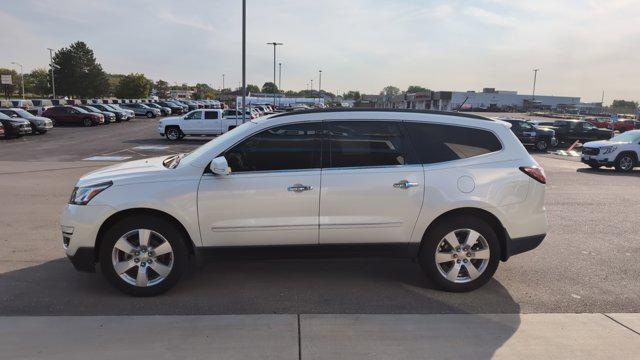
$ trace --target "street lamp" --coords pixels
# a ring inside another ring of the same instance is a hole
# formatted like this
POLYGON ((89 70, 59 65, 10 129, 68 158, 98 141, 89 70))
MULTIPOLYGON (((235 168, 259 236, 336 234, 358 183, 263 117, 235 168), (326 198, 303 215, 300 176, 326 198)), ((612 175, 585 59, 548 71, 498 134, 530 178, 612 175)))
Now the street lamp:
MULTIPOLYGON (((274 87, 276 84, 276 47, 280 45, 283 45, 283 43, 273 42, 269 42, 271 43, 267 43, 267 45, 272 45, 273 47, 273 81, 274 87)), ((276 99, 276 94, 274 91, 274 105, 275 107, 276 99)))
POLYGON ((224 90, 225 88, 225 74, 222 74, 222 89, 220 90, 224 90))
POLYGON ((537 76, 537 73, 540 69, 537 68, 533 70, 534 74, 533 85, 532 100, 535 100, 535 92, 537 76))
POLYGON ((278 77, 278 89, 282 90, 281 85, 281 77, 282 63, 279 62, 278 64, 279 68, 278 77))
POLYGON ((320 102, 321 94, 322 78, 322 70, 319 70, 319 85, 318 96, 320 102))
MULTIPOLYGON (((245 119, 246 109, 246 0, 243 0, 242 3, 242 119, 243 123, 245 122, 246 118, 245 119)), ((237 110, 237 103, 236 108, 237 110)))
POLYGON ((52 55, 53 49, 49 48, 46 48, 49 50, 50 54, 50 58, 51 76, 52 94, 54 99, 56 98, 55 91, 54 71, 54 66, 52 58, 52 55))
POLYGON ((20 67, 21 82, 22 88, 22 99, 25 99, 24 80, 23 71, 23 65, 19 63, 15 62, 11 62, 11 63, 20 67))

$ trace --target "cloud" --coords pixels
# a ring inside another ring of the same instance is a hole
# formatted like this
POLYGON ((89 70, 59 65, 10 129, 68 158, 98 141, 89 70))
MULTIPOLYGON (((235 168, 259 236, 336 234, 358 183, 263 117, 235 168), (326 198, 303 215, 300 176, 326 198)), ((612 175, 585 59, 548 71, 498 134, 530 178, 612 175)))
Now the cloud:
POLYGON ((464 9, 464 13, 469 16, 485 24, 503 27, 514 27, 516 22, 512 18, 474 6, 469 6, 464 9))

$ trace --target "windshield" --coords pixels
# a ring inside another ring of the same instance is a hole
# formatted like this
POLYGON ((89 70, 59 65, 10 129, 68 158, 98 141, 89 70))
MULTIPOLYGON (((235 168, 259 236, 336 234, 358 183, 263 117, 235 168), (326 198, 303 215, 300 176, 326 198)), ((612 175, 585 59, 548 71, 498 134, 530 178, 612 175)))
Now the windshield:
POLYGON ((14 110, 20 117, 25 118, 29 118, 33 117, 33 115, 25 110, 21 109, 16 109, 14 110))
POLYGON ((90 111, 96 112, 100 112, 101 111, 95 108, 96 107, 89 106, 85 106, 86 109, 90 111))
POLYGON ((611 139, 612 142, 629 143, 636 142, 640 141, 640 130, 636 130, 638 131, 628 131, 624 133, 620 134, 616 136, 611 139))
POLYGON ((79 107, 74 107, 72 108, 82 113, 87 113, 89 112, 79 107))
MULTIPOLYGON (((251 122, 247 122, 232 130, 227 132, 204 144, 188 154, 184 158, 185 162, 189 162, 197 158, 202 155, 212 151, 217 145, 225 141, 233 135, 234 131, 239 131, 249 126, 256 125, 251 122)), ((209 154, 213 156, 218 154, 209 154)))

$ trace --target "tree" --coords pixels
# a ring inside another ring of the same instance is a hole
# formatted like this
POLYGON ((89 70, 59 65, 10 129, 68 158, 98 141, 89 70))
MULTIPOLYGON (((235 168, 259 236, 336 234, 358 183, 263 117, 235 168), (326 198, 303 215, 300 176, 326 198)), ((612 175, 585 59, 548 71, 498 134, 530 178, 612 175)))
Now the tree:
POLYGON ((258 93, 260 92, 260 88, 257 85, 249 84, 246 86, 247 93, 258 93))
POLYGON ((276 85, 272 82, 265 82, 262 87, 262 92, 264 93, 271 94, 278 93, 279 91, 276 85))
POLYGON ((343 98, 346 99, 356 100, 356 101, 360 100, 361 96, 360 92, 359 91, 355 91, 351 90, 349 91, 343 95, 343 98))
POLYGON ((158 80, 154 85, 155 90, 158 97, 164 99, 169 98, 170 95, 169 90, 169 83, 163 80, 158 80))
POLYGON ((3 68, 0 68, 0 75, 11 75, 12 79, 12 85, 2 85, 2 91, 5 95, 5 97, 10 97, 15 92, 19 92, 21 88, 21 80, 19 74, 15 70, 3 68))
POLYGON ((383 88, 382 95, 391 96, 395 96, 399 94, 400 92, 399 88, 389 85, 391 86, 385 86, 387 87, 383 88))
POLYGON ((138 73, 133 73, 122 77, 116 88, 115 92, 115 96, 119 98, 145 98, 149 96, 151 89, 152 81, 146 78, 144 74, 138 73))
POLYGON ((410 86, 409 86, 406 92, 409 93, 427 92, 430 91, 430 90, 421 86, 416 85, 412 85, 410 86))
POLYGON ((41 68, 35 69, 25 76, 25 92, 33 94, 43 97, 47 97, 50 92, 49 79, 49 73, 46 69, 41 68))
POLYGON ((218 96, 215 90, 208 85, 203 83, 199 83, 195 85, 195 92, 192 94, 192 98, 196 100, 207 99, 212 99, 218 96))
POLYGON ((633 101, 619 100, 614 100, 611 106, 611 110, 616 113, 628 113, 635 114, 638 110, 638 102, 633 101))
POLYGON ((110 89, 109 82, 107 75, 97 61, 92 50, 83 42, 79 41, 72 44, 67 48, 63 48, 56 52, 53 58, 55 82, 57 94, 69 96, 86 97, 100 97, 108 94, 110 89))

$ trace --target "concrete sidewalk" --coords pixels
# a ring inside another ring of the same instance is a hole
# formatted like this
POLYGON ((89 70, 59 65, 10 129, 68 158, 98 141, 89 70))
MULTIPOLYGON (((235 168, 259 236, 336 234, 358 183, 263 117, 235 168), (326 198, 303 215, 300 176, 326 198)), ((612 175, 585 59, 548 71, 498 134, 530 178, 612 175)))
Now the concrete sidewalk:
POLYGON ((462 314, 440 315, 303 315, 148 316, 110 316, 0 317, 0 359, 9 359, 155 359, 460 359, 516 358, 537 359, 636 359, 640 351, 640 314, 510 314, 488 315, 462 314))

